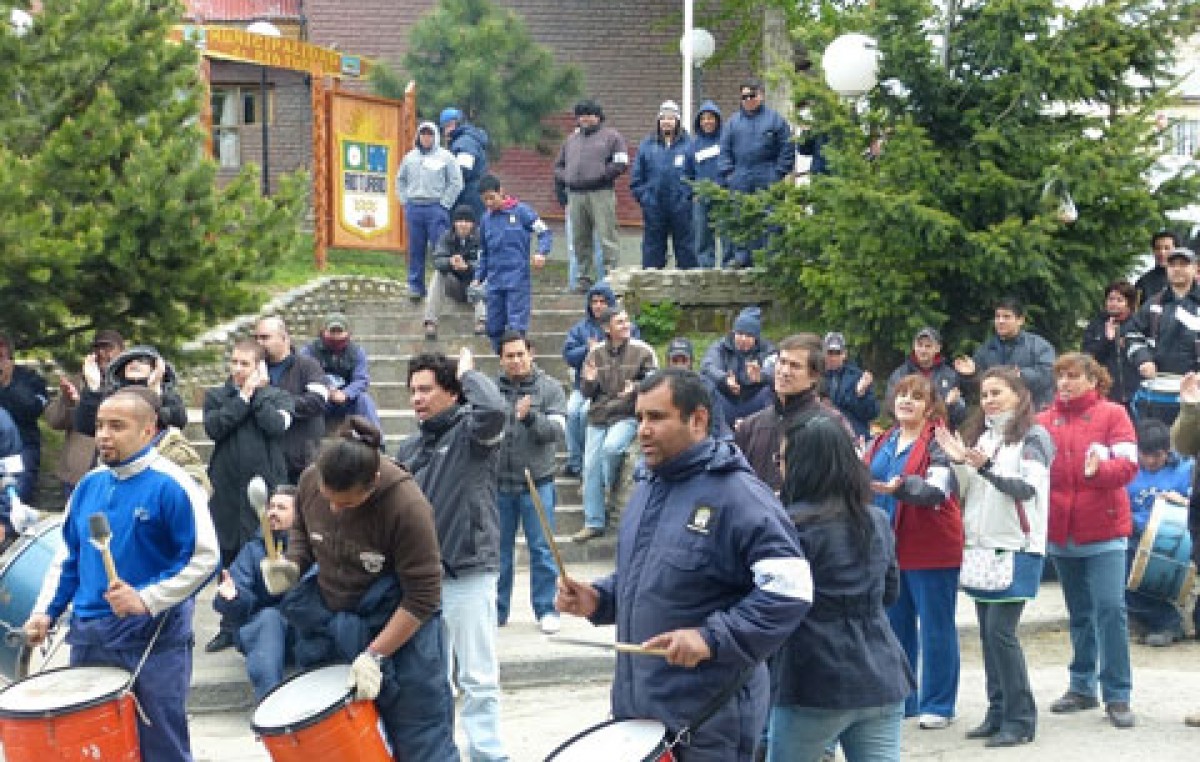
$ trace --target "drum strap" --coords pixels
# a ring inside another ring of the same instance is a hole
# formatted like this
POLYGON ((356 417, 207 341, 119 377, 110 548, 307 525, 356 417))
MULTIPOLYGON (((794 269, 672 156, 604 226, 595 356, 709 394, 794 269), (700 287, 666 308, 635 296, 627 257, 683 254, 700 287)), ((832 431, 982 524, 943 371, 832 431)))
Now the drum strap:
POLYGON ((716 695, 706 704, 692 721, 684 725, 667 744, 668 748, 673 748, 677 745, 689 745, 691 734, 712 717, 718 711, 749 681, 758 665, 754 663, 736 675, 734 679, 720 693, 716 695))

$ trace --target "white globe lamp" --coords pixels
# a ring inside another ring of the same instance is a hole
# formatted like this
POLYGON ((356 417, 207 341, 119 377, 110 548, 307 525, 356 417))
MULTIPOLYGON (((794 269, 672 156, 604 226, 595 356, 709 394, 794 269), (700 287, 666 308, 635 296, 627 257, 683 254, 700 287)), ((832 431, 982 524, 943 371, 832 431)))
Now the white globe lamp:
POLYGON ((878 81, 879 52, 877 43, 872 37, 858 33, 849 33, 841 36, 832 41, 825 50, 822 59, 822 66, 828 86, 842 97, 851 98, 858 98, 875 87, 878 81))

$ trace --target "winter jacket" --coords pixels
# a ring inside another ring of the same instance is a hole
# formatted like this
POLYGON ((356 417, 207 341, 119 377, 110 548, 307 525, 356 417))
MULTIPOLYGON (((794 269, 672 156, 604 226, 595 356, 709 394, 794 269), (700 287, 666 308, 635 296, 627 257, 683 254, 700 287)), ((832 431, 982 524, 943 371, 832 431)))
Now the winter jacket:
POLYGON ((586 192, 613 188, 616 178, 629 169, 629 156, 625 139, 615 129, 601 125, 592 130, 577 129, 568 136, 561 149, 555 164, 555 179, 564 184, 569 192, 586 192))
POLYGON ((463 194, 473 193, 478 196, 478 183, 487 173, 488 164, 487 157, 487 149, 490 141, 487 131, 472 124, 461 122, 449 136, 449 150, 454 156, 459 167, 464 185, 463 194))
POLYGON ((471 369, 461 376, 465 404, 456 404, 420 423, 420 431, 400 442, 395 460, 409 470, 433 507, 443 567, 451 579, 462 574, 499 571, 499 517, 497 505, 497 469, 507 413, 506 403, 495 384, 480 372, 471 369))
POLYGON ((181 430, 175 427, 169 427, 160 431, 154 441, 156 447, 162 455, 185 471, 204 491, 211 501, 213 488, 207 473, 207 464, 188 440, 181 430))
POLYGON ((1108 313, 1102 313, 1094 318, 1085 329, 1082 339, 1082 350, 1093 357, 1107 369, 1113 381, 1113 385, 1108 394, 1108 399, 1127 406, 1140 385, 1141 379, 1136 367, 1129 359, 1127 353, 1127 339, 1124 334, 1132 320, 1132 314, 1118 325, 1115 338, 1111 339, 1107 337, 1106 328, 1109 318, 1108 313))
POLYGON ((795 149, 792 143, 790 126, 776 111, 764 105, 753 112, 740 110, 730 118, 723 130, 718 161, 718 170, 723 185, 731 190, 741 192, 754 192, 768 187, 781 180, 793 171, 795 164, 795 149))
POLYGON ((757 412, 742 420, 734 435, 734 440, 758 476, 776 493, 781 489, 782 481, 778 460, 780 441, 788 425, 804 412, 823 407, 831 416, 842 420, 848 434, 852 432, 842 413, 820 399, 815 388, 788 397, 785 403, 780 402, 778 395, 773 395, 773 405, 757 412))
POLYGON ((865 394, 860 397, 855 389, 863 375, 863 370, 848 360, 839 370, 825 371, 825 392, 829 399, 843 414, 850 423, 856 436, 865 438, 870 436, 870 424, 879 414, 880 410, 878 401, 875 397, 873 389, 869 388, 865 394))
POLYGON ((396 192, 402 204, 428 204, 437 203, 447 210, 452 209, 463 189, 463 178, 454 154, 440 146, 440 139, 436 126, 429 122, 421 122, 413 148, 403 157, 396 179, 396 192), (430 127, 434 132, 434 143, 427 152, 419 144, 420 130, 430 127))
POLYGON ((669 145, 664 141, 661 130, 645 138, 640 144, 631 174, 630 191, 646 214, 674 211, 691 206, 692 192, 688 181, 694 178, 695 170, 692 161, 692 145, 686 131, 681 131, 669 145))
POLYGON ((1003 430, 1012 414, 987 417, 985 430, 976 445, 992 459, 992 467, 981 471, 962 464, 954 466, 962 507, 966 547, 982 547, 1006 550, 1021 550, 1040 555, 1045 555, 1050 483, 1049 466, 1055 457, 1055 444, 1044 428, 1035 424, 1020 442, 1009 444, 1003 443, 1003 430), (1017 501, 1021 503, 1028 525, 1028 534, 1023 530, 1016 506, 1017 501))
MULTIPOLYGON (((222 617, 222 626, 237 630, 261 610, 277 606, 282 599, 282 595, 274 596, 266 590, 259 564, 267 556, 265 544, 260 534, 245 544, 228 570, 237 591, 236 597, 231 600, 218 594, 213 597, 213 608, 222 617)), ((271 538, 275 542, 286 541, 287 533, 281 531, 271 538)), ((253 648, 255 643, 241 642, 242 653, 249 653, 253 648)))
POLYGON ((841 710, 877 707, 902 701, 916 686, 905 655, 889 623, 886 610, 898 597, 899 577, 892 533, 882 512, 871 508, 872 530, 868 549, 863 549, 850 524, 842 517, 817 518, 813 507, 800 502, 787 508, 796 525, 801 547, 811 567, 815 594, 812 607, 772 660, 773 681, 777 688, 776 704, 841 710))
POLYGON ((803 619, 813 598, 811 575, 790 521, 775 497, 755 475, 734 445, 706 439, 655 468, 637 485, 620 523, 615 573, 593 583, 599 597, 593 623, 616 624, 617 641, 638 643, 659 634, 681 628, 697 628, 714 656, 691 669, 670 665, 661 659, 618 653, 612 692, 612 711, 615 718, 656 718, 674 732, 698 715, 701 709, 745 670, 752 669, 752 677, 736 698, 727 702, 694 734, 685 759, 704 762, 748 761, 765 720, 770 682, 762 662, 774 652, 803 619))
MULTIPOLYGON (((584 317, 568 330, 562 353, 563 358, 572 369, 575 389, 579 388, 581 367, 590 349, 589 339, 604 341, 606 336, 603 326, 592 316, 589 309, 590 301, 593 295, 602 294, 610 308, 616 306, 617 300, 611 288, 605 282, 592 286, 584 296, 584 317)), ((631 325, 631 337, 640 339, 640 331, 635 325, 631 325)))
POLYGON ((901 429, 896 426, 875 439, 864 458, 874 481, 888 481, 896 475, 902 476, 899 489, 893 495, 875 495, 875 504, 890 516, 895 539, 897 559, 901 570, 960 568, 964 543, 962 516, 957 494, 957 486, 949 459, 934 438, 935 422, 927 422, 916 440, 900 453, 895 452, 901 429), (886 466, 901 460, 902 464, 898 470, 886 466))
POLYGON ((615 346, 607 339, 591 349, 585 362, 592 361, 598 370, 595 381, 581 380, 580 389, 582 396, 591 401, 587 415, 588 425, 603 427, 634 417, 636 393, 625 394, 626 383, 632 381, 635 385, 659 367, 653 346, 632 337, 619 346, 615 346))
POLYGON ((22 443, 27 446, 40 444, 41 439, 38 421, 48 402, 48 395, 45 381, 40 374, 29 368, 18 365, 14 366, 12 378, 8 386, 0 386, 0 408, 6 409, 12 417, 19 431, 22 443))
POLYGON ((503 374, 497 377, 497 386, 506 403, 507 417, 503 443, 500 450, 498 472, 499 491, 505 493, 525 493, 528 489, 524 471, 528 469, 535 483, 541 484, 553 479, 556 465, 555 459, 556 441, 565 434, 566 422, 566 397, 560 382, 534 366, 531 375, 522 379, 512 379, 503 374), (518 419, 515 410, 516 403, 522 396, 529 396, 531 401, 530 413, 523 419, 518 419))
POLYGON ((1055 350, 1044 338, 1026 331, 1020 331, 1016 337, 1010 340, 1003 340, 994 334, 974 353, 975 374, 962 379, 974 385, 984 372, 994 366, 1018 367, 1022 379, 1030 389, 1035 409, 1042 409, 1052 404, 1054 393, 1053 364, 1056 358, 1055 350))
POLYGON ((711 380, 721 394, 729 398, 746 399, 753 398, 763 387, 773 386, 773 371, 774 363, 770 360, 777 350, 772 343, 762 338, 757 339, 755 345, 748 352, 741 352, 735 346, 733 334, 729 333, 720 340, 715 342, 708 347, 702 360, 700 372, 711 380), (761 369, 760 380, 756 383, 751 381, 746 372, 746 365, 749 360, 755 360, 761 369), (727 376, 732 371, 740 387, 740 395, 733 395, 728 387, 727 376))
MULTIPOLYGON (((317 582, 324 605, 333 612, 354 612, 366 601, 370 591, 385 580, 398 580, 404 592, 401 607, 422 623, 439 610, 441 599, 441 569, 432 509, 410 473, 385 459, 381 462, 378 483, 365 502, 355 508, 334 513, 320 491, 320 477, 315 467, 306 471, 298 484, 296 521, 290 533, 286 557, 296 562, 302 574, 317 564, 317 582)), ((385 621, 393 614, 394 606, 381 612, 385 621)))
POLYGON ((346 394, 349 401, 355 400, 361 395, 367 392, 370 382, 367 353, 359 345, 352 341, 348 341, 344 349, 339 352, 330 349, 320 337, 301 349, 301 353, 314 359, 321 367, 324 373, 327 385, 331 389, 339 389, 346 394))
POLYGON ((322 368, 314 359, 293 352, 276 364, 267 363, 271 385, 287 392, 291 399, 294 417, 288 426, 284 439, 284 452, 288 475, 294 478, 315 459, 320 442, 325 433, 324 414, 329 391, 322 368))
MULTIPOLYGON (((1183 455, 1193 458, 1200 456, 1200 404, 1190 403, 1182 403, 1180 413, 1172 427, 1172 442, 1174 449, 1183 455)), ((1189 532, 1192 538, 1200 538, 1200 492, 1193 483, 1189 504, 1188 521, 1189 532)), ((1192 556, 1195 563, 1200 566, 1200 541, 1194 541, 1192 545, 1192 556)))
POLYGON ((547 257, 552 251, 552 232, 531 207, 512 197, 505 197, 500 210, 486 212, 480 224, 482 246, 475 280, 486 282, 488 290, 509 289, 529 289, 531 285, 531 264, 530 259, 531 237, 537 235, 537 253, 547 257))
POLYGON ((1135 369, 1147 362, 1154 362, 1158 373, 1182 375, 1200 369, 1200 286, 1194 286, 1181 299, 1172 288, 1166 288, 1141 308, 1128 325, 1125 335, 1127 357, 1135 369))
POLYGON ((712 100, 705 100, 695 115, 693 136, 690 144, 691 150, 691 159, 694 169, 695 181, 705 180, 716 182, 720 180, 718 161, 721 154, 722 116, 720 109, 712 100), (703 133, 700 127, 700 115, 707 112, 714 114, 717 120, 715 132, 703 133))
POLYGON ((433 265, 435 269, 445 274, 453 275, 462 281, 469 282, 474 279, 482 249, 482 242, 478 226, 474 227, 471 233, 465 238, 459 237, 452 226, 436 242, 433 254, 433 265), (451 264, 451 258, 456 255, 460 255, 469 267, 464 271, 454 270, 451 264))
POLYGON ((1191 496, 1195 462, 1192 458, 1184 458, 1175 452, 1170 452, 1164 466, 1157 471, 1150 472, 1144 468, 1139 468, 1138 473, 1126 488, 1131 501, 1131 516, 1135 534, 1140 536, 1150 518, 1155 501, 1159 496, 1170 492, 1174 492, 1186 498, 1191 496))
POLYGON ((1053 407, 1039 414, 1038 421, 1051 434, 1057 451, 1050 472, 1049 542, 1063 547, 1070 541, 1078 545, 1127 537, 1132 530, 1129 497, 1126 488, 1138 471, 1136 436, 1127 412, 1119 405, 1100 397, 1099 392, 1091 391, 1078 398, 1067 400, 1057 396, 1053 407), (1101 458, 1098 470, 1091 478, 1084 475, 1086 456, 1095 449, 1101 458))
POLYGON ((1149 303, 1152 298, 1156 296, 1165 289, 1170 288, 1165 266, 1156 265, 1138 278, 1134 285, 1137 293, 1139 308, 1149 303))
POLYGON ((957 429, 965 419, 967 411, 965 396, 958 373, 939 355, 935 356, 931 369, 922 369, 911 352, 903 364, 894 370, 888 380, 884 396, 884 410, 891 415, 894 398, 895 388, 899 381, 909 375, 923 375, 930 381, 943 403, 952 389, 959 389, 959 399, 952 405, 947 405, 950 426, 957 429))
MULTIPOLYGON (((46 421, 50 428, 65 432, 65 439, 54 474, 66 485, 73 486, 91 469, 95 459, 96 448, 94 436, 79 431, 74 425, 78 402, 72 402, 64 393, 57 393, 46 408, 46 421)), ((75 377, 71 379, 76 389, 83 389, 83 381, 81 377, 75 377)))
POLYGON ((214 444, 210 457, 208 473, 214 490, 210 505, 224 559, 228 564, 236 555, 238 549, 259 531, 260 523, 256 509, 249 501, 246 488, 253 477, 261 475, 270 490, 288 481, 288 467, 285 455, 285 436, 294 415, 293 397, 284 390, 270 386, 261 387, 247 400, 242 397, 241 391, 230 379, 224 385, 206 390, 203 408, 204 431, 214 444))

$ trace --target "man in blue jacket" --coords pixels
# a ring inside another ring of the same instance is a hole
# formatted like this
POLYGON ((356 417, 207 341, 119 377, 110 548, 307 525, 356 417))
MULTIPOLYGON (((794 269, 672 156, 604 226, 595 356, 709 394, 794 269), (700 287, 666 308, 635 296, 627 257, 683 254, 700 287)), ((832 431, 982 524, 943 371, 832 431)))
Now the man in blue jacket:
POLYGON ((701 373, 711 381, 717 393, 714 398, 713 414, 719 416, 730 429, 736 430, 737 422, 772 404, 773 366, 774 345, 761 337, 762 319, 760 307, 752 306, 743 309, 735 319, 732 331, 725 337, 709 346, 701 362, 701 373))
POLYGON ((18 473, 18 492, 22 501, 31 504, 36 503, 36 491, 41 459, 41 437, 38 421, 49 400, 44 378, 33 369, 15 364, 15 348, 11 339, 7 335, 0 333, 0 408, 7 410, 16 424, 20 434, 23 470, 18 473))
POLYGON ((489 137, 486 131, 468 122, 461 110, 454 106, 443 109, 439 117, 439 124, 449 150, 454 156, 462 175, 463 187, 453 207, 465 204, 474 209, 476 219, 480 219, 485 211, 479 189, 479 181, 487 175, 487 150, 489 143, 489 137))
POLYGON ((642 251, 642 268, 663 269, 666 265, 667 241, 669 237, 678 269, 691 269, 696 266, 692 237, 692 191, 688 182, 694 175, 691 159, 690 139, 682 124, 678 104, 668 99, 659 108, 655 133, 646 137, 640 144, 632 171, 630 190, 642 208, 644 224, 642 251))
POLYGON ((846 342, 843 333, 831 332, 824 337, 825 363, 825 392, 831 402, 843 415, 852 428, 856 439, 864 443, 870 436, 870 424, 879 414, 880 408, 873 389, 873 375, 869 371, 864 371, 848 358, 846 342))
POLYGON ((1053 400, 1055 391, 1053 368, 1056 356, 1053 346, 1041 336, 1024 330, 1025 320, 1025 306, 1016 296, 1005 296, 996 301, 994 312, 994 335, 976 350, 973 357, 957 357, 952 365, 963 381, 977 387, 979 375, 990 368, 998 366, 1015 367, 1031 392, 1035 408, 1041 410, 1049 406, 1053 400))
POLYGON ((562 576, 556 604, 560 611, 589 618, 594 624, 617 624, 617 640, 666 650, 665 659, 618 653, 611 699, 614 718, 658 718, 672 735, 696 723, 707 704, 742 678, 746 681, 698 728, 693 728, 674 750, 680 762, 730 762, 751 760, 765 722, 770 690, 765 660, 781 645, 807 612, 813 597, 811 573, 786 514, 769 488, 757 478, 734 444, 716 442, 708 436, 712 404, 702 379, 694 372, 671 368, 648 377, 637 389, 638 434, 648 473, 638 484, 621 521, 615 573, 589 584, 562 576))
MULTIPOLYGON (((710 181, 719 184, 720 178, 718 170, 722 132, 722 115, 718 106, 711 100, 706 100, 700 107, 695 118, 691 153, 695 181, 710 181)), ((713 268, 716 263, 716 230, 710 218, 711 203, 700 197, 695 197, 692 210, 692 225, 693 243, 697 265, 703 268, 713 268)), ((722 251, 728 248, 728 240, 721 239, 722 251)))
MULTIPOLYGON (((722 184, 735 193, 754 193, 764 189, 787 177, 795 167, 795 148, 791 141, 791 128, 781 115, 764 104, 764 88, 760 80, 750 78, 740 87, 741 109, 729 121, 722 134, 718 166, 722 184)), ((729 255, 723 255, 724 265, 737 268, 751 266, 752 252, 765 247, 765 237, 749 244, 735 243, 729 255)))

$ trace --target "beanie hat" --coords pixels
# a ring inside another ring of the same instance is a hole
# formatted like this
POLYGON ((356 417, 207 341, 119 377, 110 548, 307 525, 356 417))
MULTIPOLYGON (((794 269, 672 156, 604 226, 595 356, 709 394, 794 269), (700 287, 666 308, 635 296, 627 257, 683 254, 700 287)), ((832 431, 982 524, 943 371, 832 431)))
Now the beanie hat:
POLYGON ((593 115, 603 119, 603 110, 599 104, 593 100, 589 99, 585 99, 578 102, 574 108, 574 113, 576 117, 587 115, 593 115))
POLYGON ((680 118, 680 109, 677 103, 672 100, 665 100, 660 106, 658 112, 658 118, 669 117, 673 117, 678 121, 680 118))
POLYGON ((473 223, 477 222, 475 211, 470 205, 463 204, 458 206, 453 210, 452 217, 452 221, 470 221, 473 223))
POLYGON ((442 110, 438 122, 440 128, 444 128, 447 123, 451 121, 461 122, 463 118, 463 114, 461 110, 453 107, 449 107, 442 110))
POLYGON ((743 308, 733 323, 733 332, 752 336, 755 338, 760 338, 762 325, 761 320, 761 309, 756 306, 743 308))

